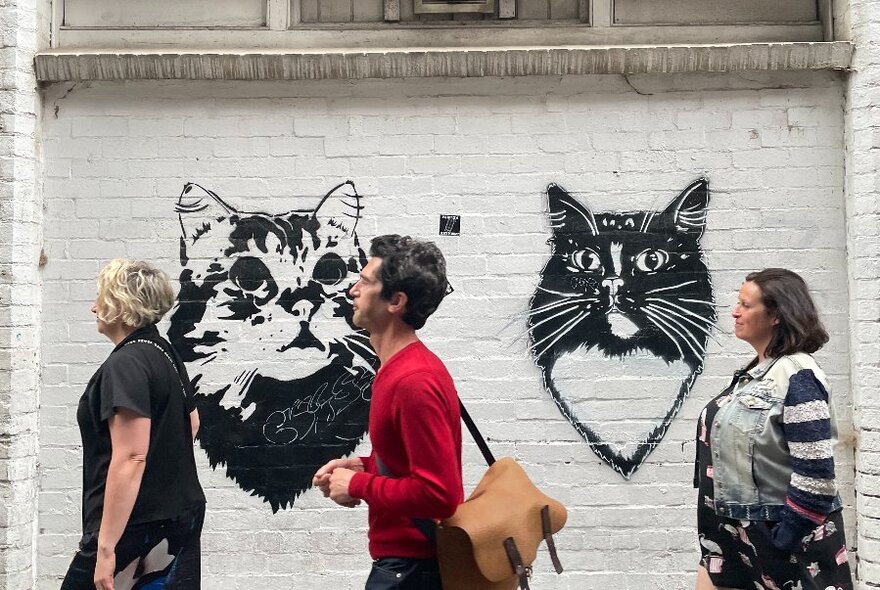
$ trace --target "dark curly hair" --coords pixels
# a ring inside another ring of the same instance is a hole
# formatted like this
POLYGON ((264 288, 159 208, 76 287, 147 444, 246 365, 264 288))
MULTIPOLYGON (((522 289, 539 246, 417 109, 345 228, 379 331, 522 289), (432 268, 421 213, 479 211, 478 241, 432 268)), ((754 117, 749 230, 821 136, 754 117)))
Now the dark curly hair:
POLYGON ((761 290, 763 304, 770 315, 778 319, 778 324, 774 327, 773 336, 765 352, 767 356, 776 357, 799 352, 814 353, 830 340, 828 334, 819 318, 818 311, 803 278, 790 270, 779 268, 768 268, 748 275, 746 281, 755 283, 761 290))
POLYGON ((370 256, 383 259, 379 271, 379 278, 382 284, 381 296, 385 299, 390 299, 394 292, 403 292, 407 297, 407 306, 402 318, 405 323, 416 329, 423 327, 427 319, 437 308, 447 292, 446 265, 443 254, 433 242, 418 241, 408 236, 390 234, 376 237, 371 241, 370 256))

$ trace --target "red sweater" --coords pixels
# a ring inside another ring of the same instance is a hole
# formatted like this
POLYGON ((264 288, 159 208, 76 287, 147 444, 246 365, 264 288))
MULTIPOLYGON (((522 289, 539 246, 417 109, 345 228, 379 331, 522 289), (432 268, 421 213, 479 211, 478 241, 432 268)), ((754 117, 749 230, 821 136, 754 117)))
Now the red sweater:
POLYGON ((366 472, 355 474, 349 484, 349 492, 352 497, 365 500, 369 506, 369 550, 373 559, 388 557, 426 558, 436 557, 436 549, 412 523, 411 518, 441 519, 452 515, 464 498, 462 481, 460 413, 457 394, 451 377, 438 357, 417 340, 395 354, 381 367, 373 383, 369 422, 369 430, 373 451, 370 457, 361 457, 366 472), (395 478, 377 475, 375 455, 379 457, 395 478))

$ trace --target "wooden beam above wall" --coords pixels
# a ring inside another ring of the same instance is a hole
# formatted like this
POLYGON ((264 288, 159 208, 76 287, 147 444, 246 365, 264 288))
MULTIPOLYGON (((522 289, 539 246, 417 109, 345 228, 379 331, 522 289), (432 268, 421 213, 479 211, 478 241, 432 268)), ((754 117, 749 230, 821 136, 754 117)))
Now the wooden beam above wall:
POLYGON ((399 78, 440 76, 465 77, 501 76, 678 73, 708 73, 754 71, 843 70, 850 69, 853 46, 847 42, 749 44, 607 47, 582 46, 513 48, 508 47, 452 48, 381 50, 336 50, 297 52, 285 51, 167 52, 101 50, 81 51, 50 50, 37 54, 35 61, 37 80, 42 83, 88 80, 277 80, 399 78))

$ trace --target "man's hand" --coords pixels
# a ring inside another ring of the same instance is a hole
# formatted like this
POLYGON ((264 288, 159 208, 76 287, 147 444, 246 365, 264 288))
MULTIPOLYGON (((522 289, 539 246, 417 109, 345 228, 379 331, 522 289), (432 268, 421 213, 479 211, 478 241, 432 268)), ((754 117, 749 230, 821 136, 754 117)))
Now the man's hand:
POLYGON ((329 480, 329 490, 328 494, 331 500, 342 506, 349 507, 354 507, 360 504, 360 500, 353 498, 349 495, 349 483, 356 472, 350 469, 338 467, 331 474, 329 480))
POLYGON ((94 583, 97 590, 114 590, 114 573, 116 562, 115 551, 107 550, 102 550, 99 548, 97 552, 97 559, 94 577, 94 583))
MULTIPOLYGON (((330 461, 318 470, 313 478, 313 486, 320 489, 325 497, 331 497, 331 477, 335 470, 342 469, 351 471, 352 476, 354 472, 364 472, 364 467, 362 461, 358 458, 348 458, 346 459, 335 459, 330 461)), ((358 505, 360 501, 349 498, 351 503, 336 502, 345 506, 352 507, 358 505)), ((346 480, 346 496, 348 491, 347 487, 351 477, 350 475, 346 480)))

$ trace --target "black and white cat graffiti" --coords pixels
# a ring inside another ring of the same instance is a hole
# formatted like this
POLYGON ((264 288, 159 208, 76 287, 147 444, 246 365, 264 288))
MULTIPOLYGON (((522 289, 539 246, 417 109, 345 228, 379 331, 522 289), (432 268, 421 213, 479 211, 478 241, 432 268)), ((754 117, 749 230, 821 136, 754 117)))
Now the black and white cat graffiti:
POLYGON ((697 179, 660 211, 606 212, 596 214, 555 183, 548 188, 551 255, 541 273, 539 285, 530 302, 527 322, 532 354, 543 375, 544 384, 561 411, 596 454, 626 478, 630 478, 664 436, 703 366, 707 343, 716 319, 712 285, 701 247, 710 195, 707 179, 697 179))
POLYGON ((297 210, 279 214, 238 211, 213 192, 196 184, 186 183, 176 206, 181 225, 180 258, 182 267, 178 300, 167 334, 186 362, 196 390, 196 401, 201 418, 200 440, 212 466, 225 465, 227 475, 244 490, 263 498, 275 510, 288 507, 310 485, 314 472, 330 459, 351 453, 366 432, 371 385, 378 362, 366 336, 352 324, 352 306, 346 294, 367 261, 355 231, 362 210, 361 198, 350 180, 331 189, 312 210, 297 210))

